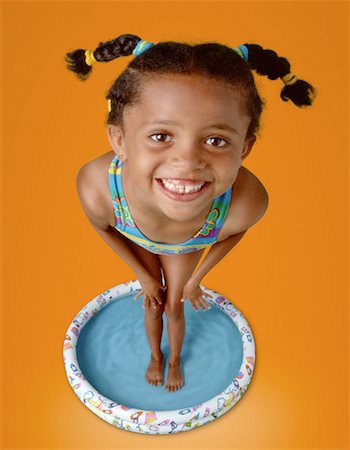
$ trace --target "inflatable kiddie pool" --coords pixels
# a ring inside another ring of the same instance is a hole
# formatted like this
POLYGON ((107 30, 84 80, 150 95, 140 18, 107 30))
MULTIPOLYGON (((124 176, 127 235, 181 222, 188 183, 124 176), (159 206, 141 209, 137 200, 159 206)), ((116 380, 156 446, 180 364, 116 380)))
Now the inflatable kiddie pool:
MULTIPOLYGON (((69 326, 64 341, 64 364, 69 384, 81 402, 95 414, 110 424, 128 431, 150 434, 170 434, 191 430, 211 422, 229 411, 242 397, 251 381, 255 362, 255 347, 253 335, 245 318, 229 300, 220 294, 201 285, 202 289, 214 297, 205 299, 214 307, 206 311, 195 311, 188 301, 184 303, 185 311, 186 331, 181 354, 184 386, 175 392, 165 391, 165 374, 162 386, 149 385, 144 376, 149 363, 150 351, 144 325, 143 295, 134 301, 135 293, 141 289, 140 281, 136 280, 118 285, 97 296, 81 309, 69 326)), ((169 346, 166 330, 166 315, 163 314, 163 334, 161 345, 166 368, 169 346)))

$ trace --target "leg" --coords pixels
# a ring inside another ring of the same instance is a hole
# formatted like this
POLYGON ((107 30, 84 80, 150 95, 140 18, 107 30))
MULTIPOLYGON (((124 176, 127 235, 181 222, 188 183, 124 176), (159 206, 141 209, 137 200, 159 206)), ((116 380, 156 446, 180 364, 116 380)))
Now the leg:
POLYGON ((164 272, 167 289, 165 293, 166 299, 164 312, 166 313, 168 325, 168 334, 170 350, 170 354, 168 375, 165 388, 171 391, 175 391, 183 386, 183 377, 181 371, 181 360, 180 356, 185 330, 184 303, 180 302, 184 286, 193 273, 204 251, 204 249, 193 253, 174 255, 159 255, 160 261, 164 272))
MULTIPOLYGON (((163 321, 162 317, 164 309, 165 299, 164 292, 163 297, 162 305, 157 305, 156 310, 151 306, 145 307, 145 316, 144 320, 147 337, 151 348, 151 360, 145 375, 146 380, 153 385, 163 385, 163 356, 161 352, 160 345, 163 328, 163 321)), ((162 277, 159 256, 148 251, 128 240, 128 242, 133 252, 143 264, 149 273, 157 280, 162 281, 162 277)))

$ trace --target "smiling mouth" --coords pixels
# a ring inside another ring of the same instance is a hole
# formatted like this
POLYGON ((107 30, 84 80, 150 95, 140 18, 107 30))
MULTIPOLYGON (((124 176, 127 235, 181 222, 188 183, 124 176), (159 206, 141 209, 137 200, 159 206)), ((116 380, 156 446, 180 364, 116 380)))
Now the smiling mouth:
POLYGON ((156 179, 157 183, 163 192, 169 197, 176 200, 186 201, 190 201, 200 197, 207 189, 211 183, 203 180, 190 180, 162 178, 160 179, 156 179))

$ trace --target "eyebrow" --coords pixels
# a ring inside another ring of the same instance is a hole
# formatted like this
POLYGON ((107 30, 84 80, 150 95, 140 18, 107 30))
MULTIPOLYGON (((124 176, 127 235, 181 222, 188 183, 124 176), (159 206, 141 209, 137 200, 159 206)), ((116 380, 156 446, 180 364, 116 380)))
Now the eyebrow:
MULTIPOLYGON (((170 120, 162 119, 160 119, 153 122, 146 122, 142 124, 142 128, 143 127, 150 125, 154 125, 161 124, 170 125, 181 126, 178 122, 170 120)), ((224 123, 220 123, 216 124, 210 125, 203 127, 203 130, 211 128, 215 128, 230 131, 234 133, 238 134, 238 131, 230 126, 224 123)))

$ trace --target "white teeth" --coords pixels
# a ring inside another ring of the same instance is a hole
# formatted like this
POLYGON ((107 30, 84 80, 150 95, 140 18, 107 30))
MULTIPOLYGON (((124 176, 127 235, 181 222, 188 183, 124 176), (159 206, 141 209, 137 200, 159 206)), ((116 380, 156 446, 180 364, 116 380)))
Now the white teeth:
POLYGON ((191 192, 195 192, 199 190, 200 190, 200 189, 202 185, 198 185, 193 187, 187 185, 184 189, 186 194, 190 193, 191 192))
POLYGON ((180 184, 175 185, 163 179, 161 179, 162 184, 169 190, 175 192, 183 194, 185 193, 186 194, 196 192, 200 190, 205 183, 203 182, 199 184, 187 185, 178 185, 180 184))

